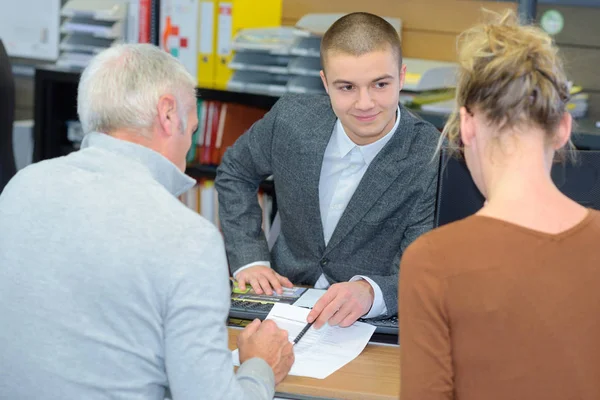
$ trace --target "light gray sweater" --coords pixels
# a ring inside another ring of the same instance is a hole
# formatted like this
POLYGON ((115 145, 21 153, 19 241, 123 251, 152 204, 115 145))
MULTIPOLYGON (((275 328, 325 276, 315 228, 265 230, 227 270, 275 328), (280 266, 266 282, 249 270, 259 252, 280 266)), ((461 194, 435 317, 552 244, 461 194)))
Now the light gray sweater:
POLYGON ((24 169, 10 182, 0 197, 0 397, 10 399, 127 399, 163 400, 166 387, 170 387, 173 399, 266 399, 274 396, 274 378, 272 370, 264 360, 256 358, 243 363, 235 376, 227 343, 226 319, 229 305, 228 273, 222 238, 214 226, 183 205, 176 197, 192 187, 194 182, 161 155, 147 148, 100 133, 92 133, 85 137, 81 150, 66 157, 40 162, 24 169))

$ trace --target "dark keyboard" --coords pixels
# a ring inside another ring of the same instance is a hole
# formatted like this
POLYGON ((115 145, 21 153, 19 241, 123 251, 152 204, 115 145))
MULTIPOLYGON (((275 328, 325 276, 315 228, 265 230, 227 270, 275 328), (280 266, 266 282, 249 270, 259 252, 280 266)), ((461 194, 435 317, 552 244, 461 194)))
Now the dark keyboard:
MULTIPOLYGON (((264 320, 267 316, 273 306, 273 303, 266 303, 242 301, 232 299, 229 313, 229 317, 238 319, 251 320, 257 318, 264 320)), ((359 319, 359 321, 371 324, 376 327, 375 333, 390 335, 398 335, 398 321, 396 316, 390 318, 377 320, 369 319, 359 319)))

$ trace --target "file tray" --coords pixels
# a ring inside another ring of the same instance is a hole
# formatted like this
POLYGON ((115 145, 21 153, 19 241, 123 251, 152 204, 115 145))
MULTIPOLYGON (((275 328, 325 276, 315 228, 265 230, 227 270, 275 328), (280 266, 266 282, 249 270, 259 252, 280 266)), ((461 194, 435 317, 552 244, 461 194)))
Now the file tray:
POLYGON ((456 75, 458 71, 458 66, 456 63, 437 61, 409 58, 404 58, 402 63, 406 65, 406 75, 403 90, 417 92, 456 87, 456 75))
POLYGON ((123 27, 123 23, 120 21, 116 22, 108 21, 100 21, 84 17, 76 17, 65 20, 61 26, 61 33, 66 34, 83 34, 99 38, 112 39, 122 38, 124 32, 123 27))
POLYGON ((238 32, 233 39, 232 44, 232 49, 236 51, 260 51, 272 54, 278 54, 285 55, 290 53, 290 49, 297 43, 299 30, 293 27, 275 27, 273 28, 253 28, 243 29, 238 32))
POLYGON ((315 36, 308 37, 302 38, 291 48, 290 53, 293 55, 308 57, 320 57, 320 51, 321 37, 315 36))
POLYGON ((326 93, 321 80, 320 77, 299 76, 295 76, 290 79, 287 85, 287 90, 289 93, 312 94, 322 94, 326 93))
POLYGON ((298 56, 291 60, 288 66, 288 71, 290 74, 307 76, 318 77, 320 76, 321 64, 320 58, 312 57, 304 57, 298 56))
POLYGON ((286 93, 286 86, 289 79, 289 75, 275 74, 271 74, 263 72, 251 71, 236 71, 227 84, 227 90, 274 96, 280 96, 286 93))
POLYGON ((124 2, 121 0, 70 0, 61 8, 61 15, 65 17, 82 17, 100 21, 112 21, 112 22, 124 20, 127 15, 128 2, 124 2))
POLYGON ((60 50, 66 51, 83 52, 98 53, 107 48, 110 47, 118 41, 118 40, 101 38, 85 35, 75 35, 69 34, 63 38, 59 46, 60 50))
POLYGON ((92 53, 66 52, 62 52, 59 57, 56 63, 57 66, 69 68, 80 68, 82 69, 86 67, 93 57, 95 55, 92 53))
POLYGON ((266 53, 246 51, 239 51, 234 56, 232 60, 229 64, 230 68, 235 70, 256 71, 260 71, 275 74, 288 74, 288 65, 292 59, 290 56, 281 55, 277 55, 266 53))

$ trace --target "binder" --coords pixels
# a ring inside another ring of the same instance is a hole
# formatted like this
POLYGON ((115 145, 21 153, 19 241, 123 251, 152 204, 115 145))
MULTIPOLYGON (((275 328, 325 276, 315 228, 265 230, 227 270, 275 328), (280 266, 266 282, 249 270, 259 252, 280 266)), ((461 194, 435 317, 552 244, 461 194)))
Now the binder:
POLYGON ((197 114, 199 123, 199 127, 196 132, 193 133, 192 138, 192 142, 189 150, 186 157, 186 162, 189 164, 194 162, 197 158, 196 154, 199 141, 199 137, 203 137, 200 130, 200 124, 202 120, 202 116, 203 100, 198 98, 197 103, 197 114))
POLYGON ((198 0, 161 0, 160 27, 160 47, 176 58, 180 60, 190 74, 196 78, 198 75, 198 47, 197 43, 198 35, 198 0))
POLYGON ((216 59, 215 48, 216 40, 215 36, 217 19, 217 0, 199 0, 199 10, 198 45, 198 77, 197 75, 198 86, 204 88, 214 88, 215 76, 216 72, 215 67, 216 59))
POLYGON ((139 16, 138 39, 137 39, 139 43, 152 43, 151 35, 152 23, 152 4, 151 0, 139 0, 139 16))
POLYGON ((159 34, 160 16, 160 0, 151 0, 150 9, 150 43, 159 46, 160 42, 159 34))
POLYGON ((151 0, 130 0, 129 7, 127 25, 127 43, 151 43, 151 19, 152 13, 151 9, 152 7, 151 0))
POLYGON ((229 68, 229 64, 232 58, 232 39, 240 29, 263 27, 275 27, 281 25, 282 11, 282 0, 262 0, 260 6, 257 5, 255 0, 218 0, 217 28, 216 41, 216 62, 215 89, 227 90, 227 84, 234 72, 229 68))

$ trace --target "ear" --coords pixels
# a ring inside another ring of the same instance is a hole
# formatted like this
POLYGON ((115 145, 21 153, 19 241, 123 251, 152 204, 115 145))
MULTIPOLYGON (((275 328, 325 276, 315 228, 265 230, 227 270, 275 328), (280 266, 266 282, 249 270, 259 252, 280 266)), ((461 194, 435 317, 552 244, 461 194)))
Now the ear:
POLYGON ((178 132, 178 128, 179 120, 177 112, 177 103, 175 97, 172 95, 168 94, 160 97, 158 103, 157 107, 158 115, 159 122, 163 132, 168 136, 172 136, 178 132))
POLYGON ((476 127, 475 124, 476 122, 474 116, 470 113, 469 113, 465 107, 461 107, 459 111, 460 117, 460 134, 462 143, 466 146, 470 146, 475 138, 476 127))
POLYGON ((569 140, 571 136, 572 130, 572 115, 568 112, 564 112, 562 117, 559 123, 557 134, 555 138, 554 145, 554 149, 557 150, 565 146, 569 140))
POLYGON ((399 89, 402 90, 404 85, 406 74, 406 69, 407 69, 405 64, 402 64, 402 65, 399 72, 399 89))
POLYGON ((325 75, 324 70, 321 70, 320 72, 320 76, 324 87, 327 93, 328 95, 329 93, 329 88, 328 90, 327 80, 325 75))

